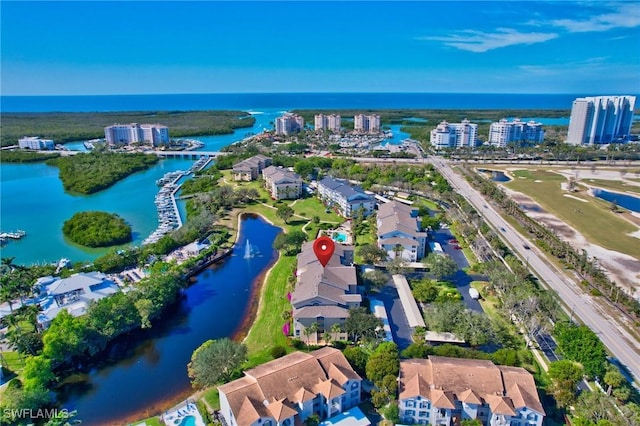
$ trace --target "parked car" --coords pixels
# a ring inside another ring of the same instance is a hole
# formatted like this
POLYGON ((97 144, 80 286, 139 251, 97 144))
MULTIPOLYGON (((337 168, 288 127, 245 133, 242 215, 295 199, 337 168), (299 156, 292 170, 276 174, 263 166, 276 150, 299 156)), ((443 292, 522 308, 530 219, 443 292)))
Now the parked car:
POLYGON ((469 294, 472 299, 477 300, 480 298, 480 294, 479 294, 478 290, 474 289, 475 288, 470 288, 469 290, 469 294))
POLYGON ((458 245, 454 245, 454 247, 453 248, 457 250, 459 250, 462 248, 458 245))

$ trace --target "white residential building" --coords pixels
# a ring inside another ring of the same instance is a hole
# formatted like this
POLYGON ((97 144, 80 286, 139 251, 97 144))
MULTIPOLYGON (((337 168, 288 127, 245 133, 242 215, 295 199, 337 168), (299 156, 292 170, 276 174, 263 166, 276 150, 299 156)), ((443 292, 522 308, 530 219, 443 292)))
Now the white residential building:
POLYGON ((322 419, 333 417, 359 404, 361 400, 361 378, 352 368, 341 351, 329 346, 309 353, 295 352, 245 371, 243 377, 218 387, 220 399, 220 412, 228 426, 291 426, 303 424, 306 419, 315 414, 322 419))
POLYGON ((399 257, 410 262, 416 262, 424 257, 427 241, 427 233, 420 230, 421 226, 420 219, 417 215, 417 209, 394 200, 394 201, 380 205, 377 214, 377 245, 386 251, 389 258, 393 259, 399 257))
POLYGON ((277 118, 275 122, 275 133, 278 135, 289 135, 300 131, 304 129, 304 120, 301 116, 294 114, 286 113, 282 116, 277 118))
POLYGON ((41 295, 38 299, 41 311, 38 315, 38 322, 43 328, 47 328, 60 311, 65 310, 73 316, 80 316, 85 314, 91 302, 107 297, 120 291, 118 286, 102 272, 90 272, 88 273, 78 273, 66 278, 60 278, 44 277, 37 280, 41 288, 41 295))
POLYGON ((478 419, 484 426, 542 426, 545 413, 539 398, 533 376, 521 367, 496 366, 491 361, 430 356, 428 359, 411 359, 400 362, 399 393, 398 401, 400 421, 405 424, 458 425, 464 419, 478 419))
POLYGON ((18 142, 19 148, 23 149, 40 150, 54 150, 55 146, 54 141, 49 139, 42 139, 39 137, 22 137, 18 142))
POLYGON ((341 116, 337 114, 326 115, 322 114, 314 115, 314 128, 316 131, 321 130, 329 130, 338 133, 341 129, 341 116))
POLYGON ((160 124, 144 124, 132 123, 127 125, 115 124, 111 126, 105 127, 105 137, 108 144, 113 145, 120 145, 134 143, 150 143, 156 146, 163 144, 168 144, 170 141, 168 127, 160 124))
POLYGON ((459 123, 449 123, 445 121, 441 122, 438 126, 431 131, 430 138, 431 145, 437 150, 449 148, 475 147, 477 142, 477 124, 471 123, 466 119, 459 123))
POLYGON ((359 114, 354 117, 354 131, 362 133, 379 133, 381 128, 380 117, 379 115, 369 115, 359 114))
POLYGON ((303 182, 299 175, 281 167, 269 166, 262 170, 262 174, 266 188, 270 193, 272 198, 277 200, 286 199, 299 199, 302 195, 302 184, 303 182))
POLYGON ((517 118, 510 122, 505 119, 492 123, 490 126, 488 143, 495 146, 503 147, 512 142, 531 144, 535 144, 542 143, 544 139, 544 131, 541 123, 533 121, 524 122, 517 118))
POLYGON ((583 145, 604 144, 629 139, 633 119, 636 96, 600 96, 593 97, 578 98, 573 102, 568 132, 567 143, 575 145, 583 145))
POLYGON ((352 217, 359 209, 365 217, 373 213, 375 204, 375 200, 373 196, 364 193, 361 188, 352 186, 345 181, 328 177, 324 177, 318 184, 318 195, 325 205, 336 208, 343 217, 348 218, 352 217))

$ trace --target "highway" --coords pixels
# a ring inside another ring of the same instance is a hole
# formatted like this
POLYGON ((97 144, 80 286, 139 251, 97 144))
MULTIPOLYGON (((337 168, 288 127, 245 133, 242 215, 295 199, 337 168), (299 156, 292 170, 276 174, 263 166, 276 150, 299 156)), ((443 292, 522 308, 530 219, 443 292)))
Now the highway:
POLYGON ((478 212, 503 238, 517 255, 528 264, 529 269, 549 288, 557 293, 571 317, 578 319, 597 334, 610 353, 618 362, 626 367, 635 379, 635 386, 640 389, 640 342, 627 332, 617 319, 610 317, 591 297, 580 289, 577 282, 558 269, 546 259, 546 255, 540 251, 527 237, 521 235, 505 220, 492 207, 464 178, 453 171, 449 160, 436 157, 416 159, 393 159, 350 157, 354 160, 365 163, 388 164, 420 164, 431 163, 449 182, 456 192, 463 196, 478 212))
POLYGON ((578 286, 576 282, 557 269, 545 259, 545 255, 538 251, 535 245, 522 235, 515 231, 507 221, 503 219, 463 177, 455 173, 446 159, 428 159, 450 183, 453 188, 468 201, 503 238, 528 266, 546 285, 557 293, 572 316, 577 318, 595 332, 610 352, 617 360, 628 368, 635 378, 636 384, 640 383, 640 343, 616 322, 600 309, 590 296, 582 291, 578 286))

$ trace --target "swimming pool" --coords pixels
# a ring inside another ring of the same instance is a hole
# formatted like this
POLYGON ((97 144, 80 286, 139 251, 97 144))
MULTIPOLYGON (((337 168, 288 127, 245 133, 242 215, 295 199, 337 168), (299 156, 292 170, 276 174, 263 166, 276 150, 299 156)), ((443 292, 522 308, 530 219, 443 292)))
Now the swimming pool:
POLYGON ((196 424, 196 420, 194 416, 193 416, 190 415, 183 418, 180 424, 180 426, 195 426, 196 424))
POLYGON ((347 241, 347 236, 345 233, 341 232, 334 232, 332 236, 332 239, 337 242, 343 243, 347 241))

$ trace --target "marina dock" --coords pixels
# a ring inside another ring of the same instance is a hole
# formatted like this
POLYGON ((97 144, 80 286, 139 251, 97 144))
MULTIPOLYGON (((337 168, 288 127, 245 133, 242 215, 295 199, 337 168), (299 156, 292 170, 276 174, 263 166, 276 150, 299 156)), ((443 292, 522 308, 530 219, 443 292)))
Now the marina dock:
POLYGON ((193 164, 188 171, 175 171, 167 173, 155 182, 161 187, 155 198, 155 202, 158 214, 158 227, 141 243, 144 245, 156 242, 169 232, 182 227, 183 223, 177 205, 176 194, 182 185, 177 183, 184 177, 192 174, 203 169, 212 161, 212 157, 201 157, 193 164))
POLYGON ((14 232, 4 232, 0 233, 0 244, 4 244, 5 243, 9 240, 11 239, 18 240, 26 236, 26 231, 20 230, 18 230, 14 232))

